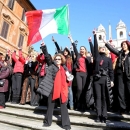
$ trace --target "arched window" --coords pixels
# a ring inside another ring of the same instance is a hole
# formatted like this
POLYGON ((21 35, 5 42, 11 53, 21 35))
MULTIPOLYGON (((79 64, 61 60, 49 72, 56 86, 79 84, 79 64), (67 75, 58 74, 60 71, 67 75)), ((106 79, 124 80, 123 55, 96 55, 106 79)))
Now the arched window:
POLYGON ((99 35, 99 40, 102 40, 102 35, 99 35))
POLYGON ((124 32, 120 31, 120 37, 123 37, 123 33, 124 32))

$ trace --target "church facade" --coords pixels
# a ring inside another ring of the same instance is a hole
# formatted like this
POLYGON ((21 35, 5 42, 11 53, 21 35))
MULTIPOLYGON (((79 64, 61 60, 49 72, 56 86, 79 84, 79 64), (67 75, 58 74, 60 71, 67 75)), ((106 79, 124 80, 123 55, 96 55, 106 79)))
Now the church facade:
POLYGON ((106 31, 102 24, 100 24, 97 30, 97 38, 99 46, 102 45, 100 46, 104 45, 102 38, 104 38, 105 41, 109 42, 115 47, 118 49, 122 48, 121 47, 121 42, 127 40, 127 29, 125 23, 121 20, 120 20, 116 27, 116 30, 117 38, 115 39, 112 38, 112 34, 111 25, 109 25, 109 38, 107 41, 106 35, 106 31))

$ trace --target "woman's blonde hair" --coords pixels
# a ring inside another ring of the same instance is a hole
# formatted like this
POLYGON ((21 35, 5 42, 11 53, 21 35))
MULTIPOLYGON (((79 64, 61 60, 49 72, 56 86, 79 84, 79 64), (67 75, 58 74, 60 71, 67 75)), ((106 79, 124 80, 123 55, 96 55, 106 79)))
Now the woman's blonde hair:
POLYGON ((57 54, 53 57, 54 61, 57 56, 61 57, 61 60, 62 64, 65 64, 66 61, 64 56, 61 54, 59 53, 57 54))
POLYGON ((85 50, 85 56, 87 56, 88 52, 85 46, 81 46, 80 49, 83 47, 85 50))

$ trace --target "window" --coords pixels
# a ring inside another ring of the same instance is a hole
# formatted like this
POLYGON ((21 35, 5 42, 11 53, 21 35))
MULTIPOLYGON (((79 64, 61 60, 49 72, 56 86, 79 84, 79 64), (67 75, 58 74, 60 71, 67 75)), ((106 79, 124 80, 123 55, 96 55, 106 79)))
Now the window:
POLYGON ((102 40, 102 35, 99 35, 99 40, 102 40))
POLYGON ((121 30, 120 35, 121 39, 123 36, 123 32, 121 30))
POLYGON ((23 45, 24 37, 21 33, 19 37, 18 47, 22 47, 23 45))
POLYGON ((1 32, 1 36, 6 39, 7 37, 9 26, 9 24, 5 21, 4 20, 1 32))
POLYGON ((23 9, 22 16, 22 21, 25 21, 25 9, 23 9))
POLYGON ((14 0, 9 0, 8 5, 8 7, 12 10, 13 10, 14 2, 14 0))

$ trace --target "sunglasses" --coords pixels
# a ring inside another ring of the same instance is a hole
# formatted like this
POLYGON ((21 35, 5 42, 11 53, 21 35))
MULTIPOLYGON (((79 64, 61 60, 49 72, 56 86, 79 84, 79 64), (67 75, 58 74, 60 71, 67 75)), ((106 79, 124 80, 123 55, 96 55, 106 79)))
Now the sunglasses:
POLYGON ((60 61, 62 59, 56 59, 54 60, 59 60, 60 61))

